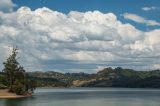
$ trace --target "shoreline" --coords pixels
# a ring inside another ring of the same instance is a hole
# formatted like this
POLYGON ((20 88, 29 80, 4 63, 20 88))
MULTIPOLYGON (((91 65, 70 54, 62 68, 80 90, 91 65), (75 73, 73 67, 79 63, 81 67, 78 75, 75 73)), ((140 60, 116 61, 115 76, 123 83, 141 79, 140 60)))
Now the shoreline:
POLYGON ((14 93, 8 92, 8 89, 0 89, 0 99, 12 99, 16 98, 14 99, 18 98, 22 98, 31 97, 33 95, 29 94, 31 95, 18 95, 14 93))

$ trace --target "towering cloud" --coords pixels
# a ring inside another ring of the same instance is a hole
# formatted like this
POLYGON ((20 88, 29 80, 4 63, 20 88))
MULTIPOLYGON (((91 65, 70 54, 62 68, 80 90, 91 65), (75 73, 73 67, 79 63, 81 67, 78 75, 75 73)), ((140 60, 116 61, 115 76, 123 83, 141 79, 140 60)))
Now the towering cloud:
POLYGON ((67 70, 72 70, 72 68, 80 69, 84 66, 84 69, 89 70, 88 67, 93 69, 97 67, 103 67, 104 65, 113 66, 123 66, 125 67, 134 66, 130 68, 147 68, 156 66, 159 66, 160 62, 157 58, 160 57, 160 39, 159 35, 160 31, 159 29, 153 30, 149 32, 145 32, 137 29, 129 23, 125 24, 118 20, 115 14, 111 13, 103 13, 99 11, 94 11, 82 12, 72 11, 68 14, 64 14, 60 12, 54 11, 47 8, 40 8, 33 11, 27 7, 22 7, 15 12, 7 13, 0 12, 0 45, 1 53, 0 60, 4 61, 4 60, 9 52, 8 46, 16 45, 20 48, 21 60, 22 64, 29 70, 50 69, 60 67, 67 70), (90 67, 94 64, 95 67, 90 67), (87 66, 83 65, 81 64, 87 64, 87 66), (81 67, 77 66, 81 65, 81 67))

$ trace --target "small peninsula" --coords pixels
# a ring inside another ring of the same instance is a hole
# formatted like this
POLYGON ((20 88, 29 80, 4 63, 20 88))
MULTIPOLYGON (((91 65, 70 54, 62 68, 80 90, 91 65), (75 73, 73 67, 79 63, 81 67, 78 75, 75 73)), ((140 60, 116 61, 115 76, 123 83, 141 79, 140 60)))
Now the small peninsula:
POLYGON ((0 98, 20 98, 25 97, 32 96, 32 93, 33 94, 36 87, 36 82, 28 77, 28 73, 26 73, 24 69, 17 60, 18 58, 17 59, 18 52, 18 48, 16 47, 17 48, 13 48, 12 53, 3 64, 4 64, 4 68, 0 74, 0 98))
MULTIPOLYGON (((28 96, 26 95, 18 95, 15 93, 9 92, 9 90, 7 89, 0 89, 0 99, 11 98, 23 98, 28 96)), ((30 96, 32 95, 27 95, 30 96)))

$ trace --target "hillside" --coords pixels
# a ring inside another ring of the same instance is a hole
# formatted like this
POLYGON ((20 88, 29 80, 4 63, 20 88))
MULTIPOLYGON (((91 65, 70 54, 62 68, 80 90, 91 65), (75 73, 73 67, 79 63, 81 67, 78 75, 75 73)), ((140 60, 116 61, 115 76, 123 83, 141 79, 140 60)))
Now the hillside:
MULTIPOLYGON (((123 69, 120 67, 118 67, 114 69, 110 68, 106 68, 96 73, 92 74, 82 73, 84 72, 76 73, 61 73, 52 71, 42 72, 38 71, 34 72, 28 72, 30 79, 33 79, 37 81, 37 86, 40 87, 69 87, 73 86, 80 87, 143 87, 160 88, 160 70, 146 71, 137 71, 130 69, 123 69)), ((4 86, 5 81, 1 72, 0 75, 0 88, 5 88, 5 84, 4 86)))
POLYGON ((68 87, 73 86, 73 81, 78 80, 88 80, 92 78, 93 75, 94 77, 94 74, 90 74, 82 73, 83 72, 79 73, 62 73, 51 71, 43 72, 38 71, 34 72, 30 72, 28 73, 31 79, 33 79, 37 81, 37 85, 40 87, 52 86, 55 87, 68 87))
POLYGON ((137 71, 130 69, 123 69, 120 67, 118 67, 114 69, 110 68, 106 68, 94 74, 89 74, 81 72, 82 73, 60 73, 52 71, 46 72, 29 72, 30 77, 36 79, 38 83, 38 86, 44 86, 63 87, 68 87, 72 86, 83 87, 147 87, 156 88, 160 88, 160 72, 159 70, 147 71, 137 71))
POLYGON ((155 88, 160 87, 160 72, 159 70, 149 71, 137 71, 130 69, 123 69, 119 67, 120 68, 113 69, 109 68, 103 69, 105 70, 99 71, 96 75, 96 80, 91 79, 91 80, 87 82, 80 85, 80 86, 91 87, 148 87, 155 88))

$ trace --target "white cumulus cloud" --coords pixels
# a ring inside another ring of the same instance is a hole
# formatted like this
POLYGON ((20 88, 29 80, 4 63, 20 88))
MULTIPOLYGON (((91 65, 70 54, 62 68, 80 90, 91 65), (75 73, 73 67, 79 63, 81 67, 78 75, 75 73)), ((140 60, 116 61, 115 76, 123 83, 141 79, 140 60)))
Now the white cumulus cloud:
POLYGON ((12 0, 0 0, 0 11, 6 12, 10 12, 14 10, 12 9, 17 5, 13 3, 12 0))
POLYGON ((128 19, 138 23, 145 24, 149 26, 160 26, 160 22, 158 22, 154 20, 150 20, 140 16, 136 14, 128 13, 124 13, 123 16, 125 19, 128 19))
MULTIPOLYGON (((0 57, 1 63, 6 59, 9 52, 7 48, 8 46, 17 45, 21 51, 20 54, 20 61, 27 70, 51 70, 53 69, 58 70, 58 68, 69 70, 69 68, 78 69, 86 69, 91 70, 87 67, 89 67, 97 69, 97 66, 104 66, 105 63, 108 66, 119 66, 136 68, 140 69, 156 65, 152 62, 160 63, 160 61, 156 59, 160 56, 160 41, 159 37, 160 29, 152 30, 148 32, 142 31, 137 29, 129 23, 125 24, 118 20, 115 14, 111 13, 103 13, 99 11, 91 11, 83 12, 71 11, 70 13, 66 14, 49 9, 45 7, 34 10, 32 10, 28 7, 20 7, 17 11, 8 13, 0 12, 0 53, 0 57)), ((153 25, 152 21, 149 25, 153 25)), ((2 70, 2 63, 0 67, 2 70)))

